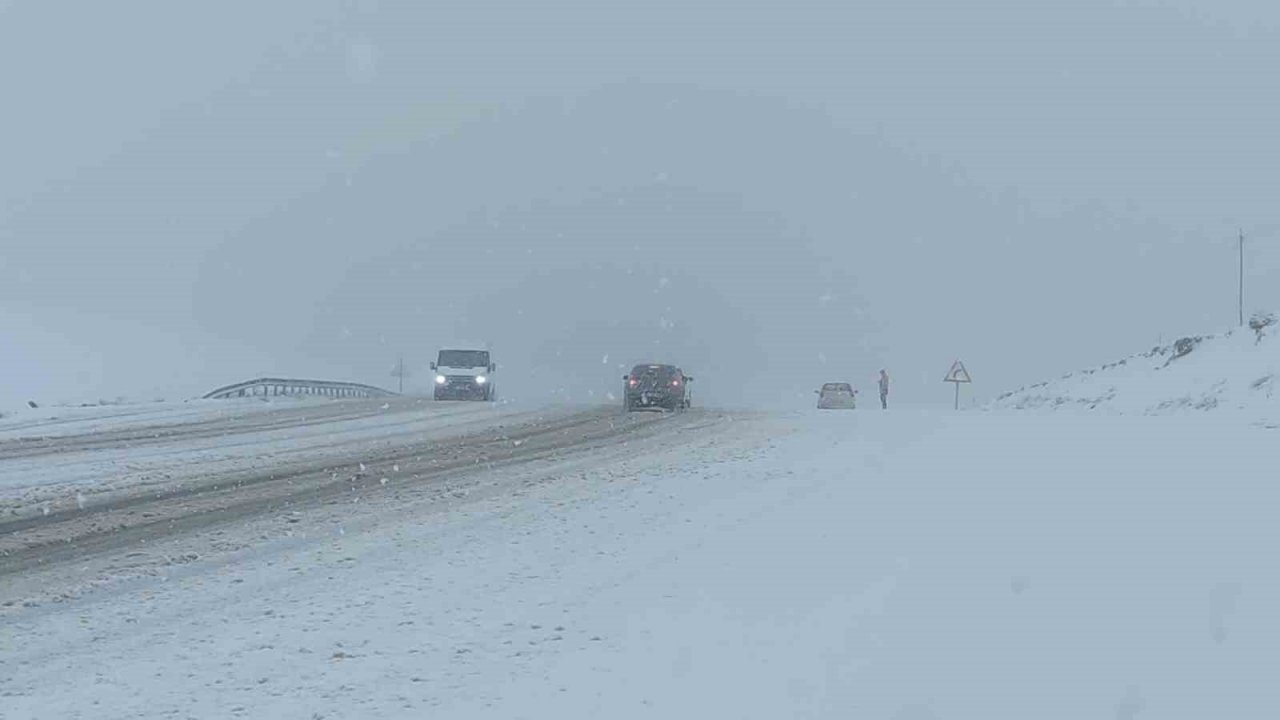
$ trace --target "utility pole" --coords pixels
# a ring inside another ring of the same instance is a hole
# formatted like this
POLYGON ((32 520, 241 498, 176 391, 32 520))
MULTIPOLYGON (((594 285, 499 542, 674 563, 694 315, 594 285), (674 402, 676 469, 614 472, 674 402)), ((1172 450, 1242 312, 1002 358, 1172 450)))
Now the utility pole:
POLYGON ((397 365, 393 370, 391 374, 398 378, 398 390, 399 394, 403 394, 403 385, 405 373, 402 353, 399 357, 397 365))
POLYGON ((1239 232, 1239 326, 1243 328, 1244 324, 1243 310, 1244 288, 1244 236, 1242 227, 1239 232))

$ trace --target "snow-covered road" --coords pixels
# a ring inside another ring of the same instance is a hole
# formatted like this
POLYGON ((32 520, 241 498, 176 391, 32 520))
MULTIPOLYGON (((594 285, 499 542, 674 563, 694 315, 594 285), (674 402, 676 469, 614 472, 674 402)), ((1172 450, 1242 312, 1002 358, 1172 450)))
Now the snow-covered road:
POLYGON ((41 410, 0 420, 0 521, 92 506, 181 487, 226 484, 225 476, 341 463, 364 454, 405 447, 511 424, 560 419, 575 409, 524 408, 476 403, 435 403, 418 397, 368 400, 278 399, 221 400, 166 404, 41 410))
POLYGON ((951 719, 1268 717, 1280 709, 1280 576, 1275 569, 1278 447, 1276 432, 1218 416, 1112 418, 859 411, 772 417, 695 412, 646 437, 530 465, 500 467, 469 484, 371 497, 358 505, 318 507, 287 523, 260 521, 235 530, 258 540, 214 559, 196 559, 77 596, 7 608, 0 615, 0 717, 10 718, 278 717, 282 718, 477 717, 583 718, 670 717, 951 719))
MULTIPOLYGON (((120 427, 101 433, 118 439, 114 444, 96 435, 73 435, 0 445, 10 456, 0 458, 0 470, 35 460, 86 454, 87 480, 70 488, 77 498, 49 512, 47 504, 0 520, 0 607, 33 600, 32 594, 60 599, 94 585, 249 546, 254 536, 271 537, 272 530, 245 532, 244 523, 293 526, 320 510, 338 508, 339 520, 349 520, 373 500, 400 502, 407 495, 436 497, 490 479, 496 469, 558 461, 634 442, 679 442, 706 419, 699 415, 621 414, 615 407, 551 408, 521 412, 478 405, 433 403, 406 398, 378 405, 355 401, 291 411, 177 424, 152 437, 148 428, 120 427), (112 453, 162 459, 186 470, 186 478, 164 472, 155 483, 113 486, 111 474, 90 472, 98 466, 91 458, 112 453), (202 459, 211 451, 237 458, 230 466, 202 459), (317 433, 329 441, 314 445, 317 433)), ((57 478, 34 486, 44 492, 66 492, 57 478)))

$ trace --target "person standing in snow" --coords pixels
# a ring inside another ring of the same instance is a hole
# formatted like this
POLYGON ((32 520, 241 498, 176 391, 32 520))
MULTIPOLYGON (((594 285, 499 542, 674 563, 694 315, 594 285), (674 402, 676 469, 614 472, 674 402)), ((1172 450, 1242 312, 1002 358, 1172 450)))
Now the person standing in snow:
POLYGON ((887 400, 889 392, 889 385, 890 381, 886 371, 881 368, 878 382, 882 409, 887 410, 887 400))

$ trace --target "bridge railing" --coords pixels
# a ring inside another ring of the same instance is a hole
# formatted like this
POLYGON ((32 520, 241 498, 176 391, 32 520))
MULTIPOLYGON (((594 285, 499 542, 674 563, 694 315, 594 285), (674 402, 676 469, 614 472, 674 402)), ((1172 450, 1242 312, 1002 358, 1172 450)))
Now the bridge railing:
POLYGON ((215 389, 202 397, 206 399, 224 399, 236 397, 253 397, 310 395, 337 398, 366 398, 395 396, 397 393, 366 384, 332 381, 283 378, 257 378, 215 389))

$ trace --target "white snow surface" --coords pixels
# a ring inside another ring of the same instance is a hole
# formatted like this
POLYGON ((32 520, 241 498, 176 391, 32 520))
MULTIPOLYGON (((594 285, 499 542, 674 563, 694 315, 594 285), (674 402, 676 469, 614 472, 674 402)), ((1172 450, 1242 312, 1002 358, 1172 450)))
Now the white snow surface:
POLYGON ((884 718, 888 720, 1267 717, 1280 707, 1280 576, 1276 571, 1279 434, 1227 413, 1152 417, 814 410, 800 416, 717 420, 691 445, 651 446, 527 472, 523 490, 450 505, 400 503, 357 518, 325 517, 229 561, 191 563, 99 594, 0 613, 0 713, 8 720, 43 718, 264 717, 278 718, 884 718))
POLYGON ((234 414, 240 415, 277 410, 284 406, 314 405, 330 401, 318 398, 283 397, 279 398, 251 398, 224 400, 159 401, 151 403, 128 403, 97 405, 57 405, 8 409, 0 415, 0 441, 37 437, 62 437, 142 425, 170 426, 225 417, 234 414))
POLYGON ((988 407, 999 409, 1134 414, 1180 414, 1217 410, 1246 411, 1265 423, 1280 419, 1280 338, 1274 326, 1260 335, 1245 327, 1215 336, 1196 336, 1189 338, 1193 347, 1189 353, 1179 356, 1175 344, 1161 346, 1101 367, 1070 373, 1058 379, 1023 388, 1000 397, 988 407))

